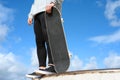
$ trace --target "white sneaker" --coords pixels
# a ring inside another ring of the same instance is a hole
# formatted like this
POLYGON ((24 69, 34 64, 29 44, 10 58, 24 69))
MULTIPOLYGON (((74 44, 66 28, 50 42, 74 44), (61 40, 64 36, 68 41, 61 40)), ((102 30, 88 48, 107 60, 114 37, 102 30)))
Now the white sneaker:
POLYGON ((56 73, 55 68, 54 70, 54 66, 51 66, 45 69, 40 69, 36 71, 35 72, 39 74, 52 74, 56 73))
POLYGON ((41 77, 37 75, 36 72, 32 72, 34 73, 27 74, 26 77, 30 78, 34 78, 41 77))

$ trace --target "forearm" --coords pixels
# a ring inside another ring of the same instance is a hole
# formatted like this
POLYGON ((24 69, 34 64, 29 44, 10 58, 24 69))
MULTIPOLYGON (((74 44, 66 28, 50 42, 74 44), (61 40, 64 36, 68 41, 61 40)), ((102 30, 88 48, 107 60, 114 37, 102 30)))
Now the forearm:
POLYGON ((33 6, 32 6, 30 11, 28 15, 28 19, 29 18, 33 19, 33 14, 32 16, 33 10, 33 6))
POLYGON ((33 12, 35 8, 35 1, 34 1, 31 7, 29 14, 28 13, 28 18, 34 19, 33 18, 33 12))

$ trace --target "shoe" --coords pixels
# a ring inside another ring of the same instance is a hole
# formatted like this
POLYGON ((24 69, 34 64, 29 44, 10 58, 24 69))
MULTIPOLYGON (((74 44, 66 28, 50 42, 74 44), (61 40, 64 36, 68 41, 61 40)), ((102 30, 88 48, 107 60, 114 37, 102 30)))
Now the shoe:
POLYGON ((49 72, 56 73, 54 66, 49 66, 49 67, 45 69, 45 70, 49 72))
POLYGON ((40 69, 35 72, 38 74, 52 74, 56 73, 55 68, 54 70, 54 66, 49 66, 48 68, 44 69, 40 69))
POLYGON ((35 73, 37 72, 33 72, 33 73, 28 74, 25 76, 29 78, 33 78, 40 77, 35 73))

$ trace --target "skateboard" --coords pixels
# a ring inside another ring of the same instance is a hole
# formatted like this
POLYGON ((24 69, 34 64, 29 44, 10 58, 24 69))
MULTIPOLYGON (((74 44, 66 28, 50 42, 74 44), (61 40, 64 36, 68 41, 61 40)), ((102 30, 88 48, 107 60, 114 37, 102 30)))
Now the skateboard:
POLYGON ((56 7, 52 7, 52 9, 51 13, 46 13, 45 15, 46 23, 46 27, 48 38, 49 43, 52 57, 53 62, 55 66, 55 70, 57 73, 61 73, 64 72, 69 68, 70 62, 69 56, 67 48, 65 36, 63 26, 63 24, 61 20, 61 15, 59 11, 56 7))

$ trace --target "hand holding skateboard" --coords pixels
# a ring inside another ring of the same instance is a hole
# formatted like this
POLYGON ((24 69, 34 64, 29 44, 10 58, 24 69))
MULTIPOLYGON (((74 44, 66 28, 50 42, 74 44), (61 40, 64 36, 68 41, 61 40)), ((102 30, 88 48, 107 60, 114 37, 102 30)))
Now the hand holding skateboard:
POLYGON ((51 13, 52 8, 54 5, 54 3, 51 3, 46 6, 46 11, 47 13, 51 13))

